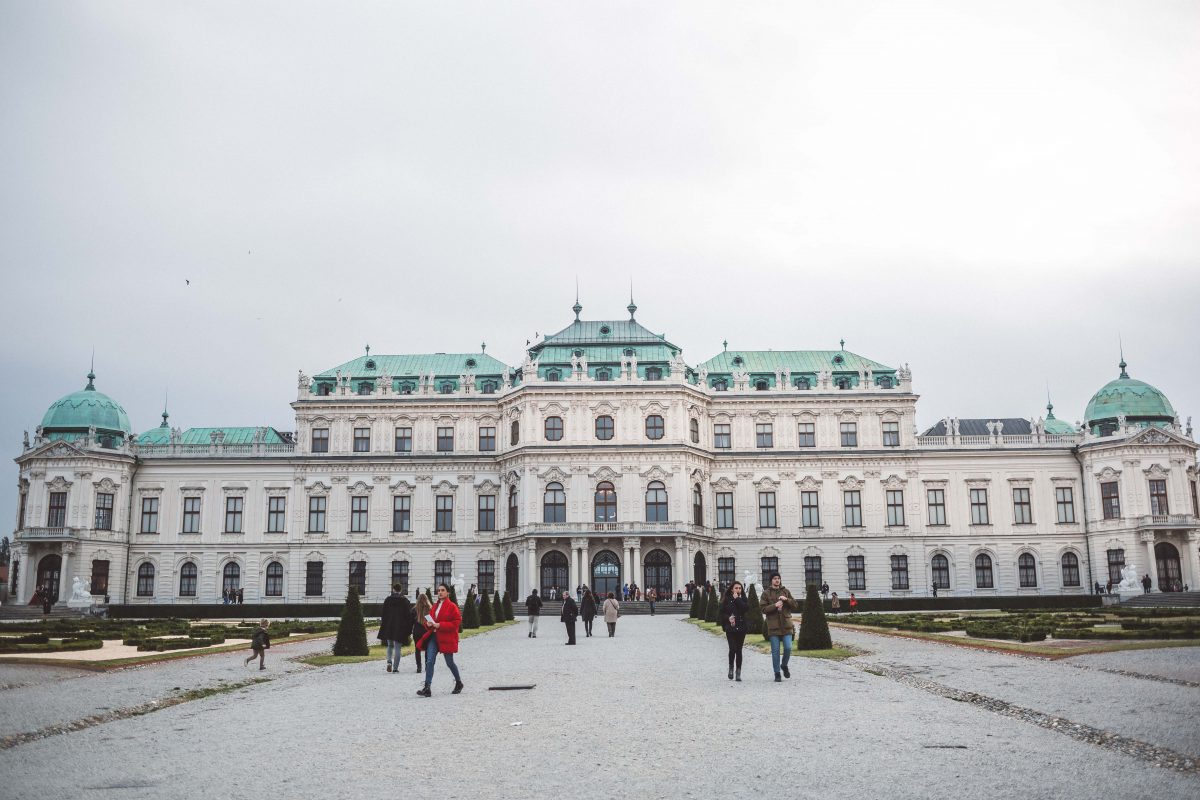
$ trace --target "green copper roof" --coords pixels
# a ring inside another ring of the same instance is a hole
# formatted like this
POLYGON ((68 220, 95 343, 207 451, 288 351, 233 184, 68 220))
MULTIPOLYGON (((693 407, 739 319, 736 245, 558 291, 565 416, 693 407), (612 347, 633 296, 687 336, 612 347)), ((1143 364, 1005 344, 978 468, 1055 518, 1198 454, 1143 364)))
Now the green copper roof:
POLYGON ((833 372, 857 372, 868 368, 876 373, 893 373, 894 369, 874 361, 847 351, 788 351, 778 350, 762 351, 730 350, 720 353, 699 365, 696 369, 705 368, 709 373, 727 374, 737 370, 753 373, 773 373, 777 370, 785 370, 794 373, 815 373, 826 370, 833 372), (742 363, 735 363, 735 358, 740 358, 742 363), (841 363, 834 361, 840 355, 841 363))
POLYGON ((1130 378, 1126 371, 1126 363, 1122 359, 1120 377, 1109 382, 1093 395, 1085 410, 1085 423, 1089 426, 1101 420, 1111 420, 1123 415, 1131 421, 1155 420, 1162 421, 1173 421, 1176 415, 1168 399, 1156 388, 1139 380, 1130 378))
POLYGON ((431 373, 437 376, 450 376, 457 377, 468 372, 478 375, 501 375, 510 369, 504 363, 484 353, 462 354, 437 353, 433 354, 394 355, 364 355, 318 374, 315 378, 333 378, 339 370, 345 375, 349 374, 351 378, 372 378, 387 375, 395 378, 404 377, 415 377, 431 373), (373 368, 367 363, 372 362, 373 368))
POLYGON ((84 431, 94 426, 98 431, 127 434, 131 433, 131 426, 125 410, 115 401, 106 395, 94 389, 94 374, 88 373, 89 382, 84 389, 70 394, 53 403, 44 415, 41 425, 44 433, 67 430, 84 431))
POLYGON ((602 347, 606 346, 636 344, 653 344, 670 347, 679 352, 680 348, 668 342, 663 334, 654 334, 634 319, 622 321, 589 321, 577 320, 559 332, 546 336, 543 341, 531 347, 530 351, 536 354, 547 346, 570 347, 593 345, 602 347))
MULTIPOLYGON (((286 441, 275 428, 262 426, 264 427, 217 427, 191 428, 181 433, 180 444, 193 445, 212 443, 212 434, 219 432, 225 434, 222 443, 226 445, 241 444, 250 444, 256 441, 267 444, 278 444, 286 441)), ((139 444, 170 444, 170 429, 162 425, 140 435, 137 440, 139 444)))

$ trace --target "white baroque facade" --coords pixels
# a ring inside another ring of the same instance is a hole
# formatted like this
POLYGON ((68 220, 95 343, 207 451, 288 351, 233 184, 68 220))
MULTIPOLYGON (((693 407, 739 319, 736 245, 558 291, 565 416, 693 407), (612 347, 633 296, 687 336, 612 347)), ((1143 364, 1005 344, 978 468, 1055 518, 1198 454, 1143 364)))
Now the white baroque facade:
POLYGON ((297 383, 294 435, 267 428, 173 429, 167 423, 137 436, 117 403, 89 386, 56 402, 20 455, 13 592, 26 603, 37 585, 68 586, 79 576, 116 603, 219 603, 225 588, 240 588, 247 603, 339 603, 352 582, 378 602, 396 579, 413 590, 456 577, 521 598, 531 589, 588 584, 601 590, 631 582, 676 591, 689 579, 721 581, 778 570, 794 585, 813 580, 865 597, 943 596, 1087 593, 1129 564, 1163 590, 1200 583, 1196 445, 1160 392, 1123 372, 1093 397, 1083 431, 1053 419, 948 419, 919 435, 911 374, 844 351, 727 351, 690 367, 679 348, 635 322, 632 302, 629 321, 580 321, 530 346, 524 363, 512 368, 483 353, 361 357, 297 383))

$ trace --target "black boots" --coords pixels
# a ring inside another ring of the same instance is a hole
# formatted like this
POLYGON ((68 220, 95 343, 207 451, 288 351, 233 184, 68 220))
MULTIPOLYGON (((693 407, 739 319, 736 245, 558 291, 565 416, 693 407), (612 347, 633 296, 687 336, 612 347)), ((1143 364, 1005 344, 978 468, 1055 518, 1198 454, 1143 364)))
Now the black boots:
POLYGON ((740 667, 736 669, 735 677, 735 681, 739 682, 742 680, 741 677, 741 671, 740 667))
POLYGON ((729 667, 728 674, 728 679, 733 681, 734 677, 734 668, 732 665, 729 667))
POLYGON ((782 682, 782 678, 780 673, 776 672, 774 678, 775 682, 782 682))
POLYGON ((785 678, 790 678, 790 672, 786 664, 781 666, 782 673, 785 678))
POLYGON ((425 698, 431 697, 431 691, 429 686, 425 686, 416 692, 417 696, 427 697, 425 698))
POLYGON ((464 685, 461 681, 456 681, 452 694, 458 694, 462 692, 464 685))

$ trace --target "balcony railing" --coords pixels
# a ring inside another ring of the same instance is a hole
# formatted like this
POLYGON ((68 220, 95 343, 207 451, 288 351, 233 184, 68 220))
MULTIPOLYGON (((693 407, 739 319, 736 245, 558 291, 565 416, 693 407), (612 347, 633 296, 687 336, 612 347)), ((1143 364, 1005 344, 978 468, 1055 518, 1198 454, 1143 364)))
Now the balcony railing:
POLYGON ((680 522, 633 522, 563 522, 547 523, 543 522, 527 523, 521 526, 522 533, 531 534, 559 534, 565 536, 592 533, 608 533, 616 535, 629 535, 666 534, 673 535, 703 533, 704 528, 690 523, 680 522))
POLYGON ((1172 529, 1200 527, 1200 519, 1188 514, 1167 514, 1165 515, 1145 515, 1138 518, 1137 528, 1142 529, 1172 529))
POLYGON ((1074 446, 1081 440, 1077 434, 1045 434, 1041 435, 1023 434, 1002 435, 961 435, 957 436, 947 435, 936 436, 932 435, 920 435, 916 437, 918 449, 940 449, 951 448, 974 449, 1048 447, 1047 448, 1068 448, 1074 446))
POLYGON ((81 529, 66 527, 34 527, 17 530, 15 534, 15 540, 62 541, 74 541, 80 538, 81 529))
POLYGON ((296 447, 293 443, 270 443, 226 444, 212 443, 214 444, 160 444, 139 446, 137 452, 142 458, 198 458, 213 457, 264 456, 285 457, 294 455, 296 447))

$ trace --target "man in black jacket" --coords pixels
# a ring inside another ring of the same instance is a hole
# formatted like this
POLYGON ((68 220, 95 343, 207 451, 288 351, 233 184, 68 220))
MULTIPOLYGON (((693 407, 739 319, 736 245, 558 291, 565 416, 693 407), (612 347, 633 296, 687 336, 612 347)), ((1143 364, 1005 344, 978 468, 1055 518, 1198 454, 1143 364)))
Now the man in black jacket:
POLYGON ((579 612, 578 606, 569 592, 564 594, 564 600, 562 613, 560 619, 565 623, 568 637, 567 645, 575 645, 575 625, 579 612))
POLYGON ((529 625, 528 638, 536 638, 539 618, 541 609, 543 604, 535 588, 525 602, 529 625))
POLYGON ((377 638, 387 644, 387 672, 398 673, 402 646, 408 642, 411 636, 413 621, 413 614, 411 605, 403 593, 401 584, 395 583, 391 594, 384 600, 379 631, 377 638))

